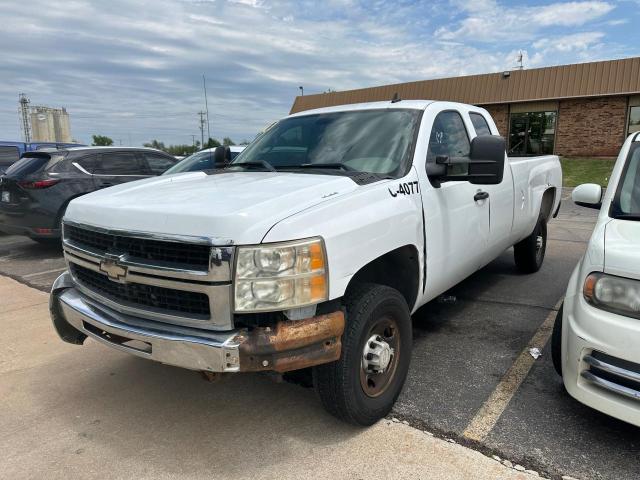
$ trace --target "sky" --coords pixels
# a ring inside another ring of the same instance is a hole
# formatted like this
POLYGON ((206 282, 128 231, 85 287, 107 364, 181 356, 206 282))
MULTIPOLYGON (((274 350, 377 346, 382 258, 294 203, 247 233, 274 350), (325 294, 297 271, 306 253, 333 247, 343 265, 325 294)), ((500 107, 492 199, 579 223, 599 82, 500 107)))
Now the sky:
POLYGON ((190 144, 200 136, 198 111, 205 110, 201 76, 206 75, 209 110, 209 129, 212 137, 250 140, 269 123, 287 115, 301 85, 308 94, 416 80, 501 71, 515 67, 518 52, 523 50, 525 68, 640 56, 639 0, 535 1, 520 2, 492 0, 326 0, 322 1, 214 0, 4 0, 0 1, 0 140, 19 139, 18 93, 26 93, 32 104, 67 108, 74 139, 90 144, 92 134, 108 135, 118 144, 138 146, 155 138, 167 144, 190 144))

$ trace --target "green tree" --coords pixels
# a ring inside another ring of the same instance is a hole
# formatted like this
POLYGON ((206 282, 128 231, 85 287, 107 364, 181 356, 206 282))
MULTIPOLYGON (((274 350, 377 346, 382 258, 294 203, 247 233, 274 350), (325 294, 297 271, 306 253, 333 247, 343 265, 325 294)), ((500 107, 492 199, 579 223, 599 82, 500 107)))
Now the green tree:
POLYGON ((160 150, 165 151, 167 150, 163 142, 160 142, 154 139, 151 142, 142 144, 145 147, 152 148, 160 150))
POLYGON ((110 138, 106 136, 98 135, 92 135, 93 140, 92 145, 95 146, 112 146, 114 141, 110 138))
POLYGON ((214 148, 220 146, 221 146, 221 144, 217 139, 213 138, 209 138, 208 141, 206 141, 203 147, 205 149, 210 148, 214 148))
POLYGON ((176 156, 185 156, 193 154, 199 150, 199 143, 196 145, 190 145, 186 144, 178 145, 169 145, 165 151, 170 154, 176 156))
POLYGON ((232 140, 230 137, 224 137, 222 142, 223 146, 232 146, 236 145, 232 140))

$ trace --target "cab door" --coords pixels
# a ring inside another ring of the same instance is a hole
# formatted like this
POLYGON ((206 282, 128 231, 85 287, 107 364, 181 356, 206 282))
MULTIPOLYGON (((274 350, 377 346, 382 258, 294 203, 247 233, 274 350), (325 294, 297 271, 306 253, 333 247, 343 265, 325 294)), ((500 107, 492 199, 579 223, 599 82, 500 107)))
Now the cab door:
MULTIPOLYGON (((489 198, 483 186, 473 185, 467 181, 448 181, 439 185, 431 181, 425 173, 421 171, 423 180, 422 197, 424 206, 427 265, 426 295, 432 298, 456 284, 481 267, 485 256, 488 241, 490 221, 489 208, 489 198)), ((456 110, 444 110, 437 113, 430 131, 426 159, 426 163, 436 162, 437 157, 462 158, 470 156, 470 136, 462 115, 456 110)), ((449 167, 448 175, 463 175, 467 173, 468 165, 455 164, 449 167)))

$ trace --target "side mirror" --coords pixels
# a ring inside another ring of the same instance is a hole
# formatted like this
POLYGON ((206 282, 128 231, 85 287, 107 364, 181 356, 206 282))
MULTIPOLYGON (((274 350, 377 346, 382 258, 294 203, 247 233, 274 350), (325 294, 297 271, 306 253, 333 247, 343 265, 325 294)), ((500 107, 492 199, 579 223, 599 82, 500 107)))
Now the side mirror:
POLYGON ((473 184, 483 185, 500 184, 503 180, 506 151, 506 143, 504 137, 489 135, 475 137, 472 141, 469 158, 450 157, 439 155, 434 163, 427 163, 427 174, 436 188, 440 183, 448 181, 467 181, 473 184), (467 174, 453 175, 449 174, 452 165, 468 165, 467 174))
POLYGON ((601 185, 590 183, 582 184, 576 187, 572 192, 572 200, 577 205, 589 208, 600 209, 602 205, 602 201, 603 191, 601 185))
POLYGON ((231 152, 229 146, 220 146, 215 148, 214 155, 214 161, 216 165, 228 164, 231 160, 231 152))

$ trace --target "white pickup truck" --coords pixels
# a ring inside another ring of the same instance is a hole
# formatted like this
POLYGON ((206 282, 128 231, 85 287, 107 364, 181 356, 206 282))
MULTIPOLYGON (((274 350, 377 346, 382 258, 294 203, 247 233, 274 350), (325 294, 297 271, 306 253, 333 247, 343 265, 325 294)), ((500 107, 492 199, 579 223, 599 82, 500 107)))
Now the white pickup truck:
POLYGON ((289 372, 312 367, 313 383, 325 408, 350 423, 369 425, 387 414, 401 391, 410 363, 412 340, 411 313, 514 246, 516 265, 524 272, 536 272, 544 260, 547 222, 560 206, 561 171, 557 156, 507 159, 503 140, 487 110, 468 105, 437 101, 394 101, 349 105, 304 112, 284 118, 262 134, 224 169, 165 176, 115 187, 78 198, 70 203, 64 219, 63 247, 69 270, 54 283, 51 298, 52 321, 62 340, 81 345, 87 336, 114 348, 163 363, 206 372, 289 372))

